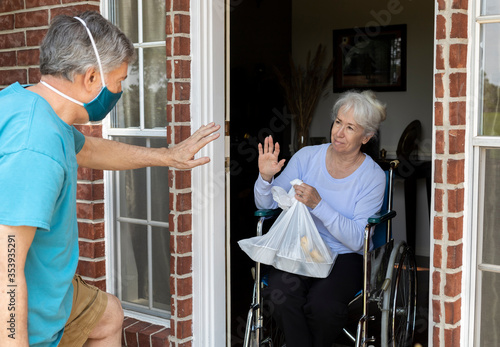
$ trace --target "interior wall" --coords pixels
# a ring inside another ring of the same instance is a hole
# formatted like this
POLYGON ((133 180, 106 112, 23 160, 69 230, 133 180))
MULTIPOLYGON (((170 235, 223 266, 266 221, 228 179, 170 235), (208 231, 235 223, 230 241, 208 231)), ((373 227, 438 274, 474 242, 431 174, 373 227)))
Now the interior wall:
MULTIPOLYGON (((315 0, 292 0, 292 54, 295 61, 304 65, 308 51, 314 52, 319 44, 326 45, 330 60, 333 56, 333 30, 359 27, 361 29, 378 25, 407 24, 407 92, 378 92, 377 97, 387 104, 387 119, 382 124, 380 131, 380 148, 386 149, 389 157, 394 157, 400 136, 410 122, 418 118, 422 124, 422 133, 419 145, 419 158, 430 159, 432 151, 432 145, 433 54, 434 12, 434 0, 411 1, 407 0, 337 0, 333 1, 315 0)), ((338 96, 332 92, 333 86, 329 86, 327 95, 319 102, 310 130, 310 137, 329 137, 328 130, 331 123, 331 109, 338 96)))

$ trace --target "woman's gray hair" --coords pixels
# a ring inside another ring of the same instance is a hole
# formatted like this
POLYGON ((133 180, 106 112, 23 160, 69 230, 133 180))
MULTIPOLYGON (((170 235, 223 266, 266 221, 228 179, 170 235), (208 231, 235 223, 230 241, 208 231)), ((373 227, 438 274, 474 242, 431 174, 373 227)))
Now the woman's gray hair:
POLYGON ((386 106, 378 100, 373 92, 369 90, 361 92, 351 91, 343 93, 334 105, 332 113, 332 119, 335 121, 339 111, 342 107, 344 112, 353 110, 353 117, 358 124, 363 127, 366 135, 371 135, 376 136, 380 123, 386 119, 386 106))
MULTIPOLYGON (((51 75, 64 78, 73 82, 75 74, 84 74, 88 69, 93 67, 98 69, 98 62, 87 31, 84 25, 76 18, 64 15, 59 15, 53 20, 40 48, 40 71, 42 75, 51 75)), ((133 44, 120 29, 96 12, 88 11, 78 16, 84 21, 92 34, 99 54, 104 73, 108 73, 119 67, 123 63, 131 63, 135 58, 135 52, 133 44)))

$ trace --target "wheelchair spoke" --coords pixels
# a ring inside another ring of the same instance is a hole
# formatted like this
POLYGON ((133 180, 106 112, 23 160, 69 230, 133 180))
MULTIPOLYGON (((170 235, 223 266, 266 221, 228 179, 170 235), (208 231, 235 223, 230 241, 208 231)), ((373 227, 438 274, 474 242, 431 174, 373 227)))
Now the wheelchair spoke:
POLYGON ((412 346, 413 335, 416 313, 416 268, 413 256, 409 249, 405 249, 400 258, 397 267, 396 281, 394 291, 392 313, 392 346, 412 346))

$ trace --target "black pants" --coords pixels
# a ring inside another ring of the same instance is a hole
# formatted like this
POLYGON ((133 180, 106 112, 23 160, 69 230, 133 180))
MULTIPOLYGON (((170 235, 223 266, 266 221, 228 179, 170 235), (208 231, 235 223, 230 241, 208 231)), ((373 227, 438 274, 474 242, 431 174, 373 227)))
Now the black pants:
POLYGON ((339 255, 329 276, 323 279, 306 277, 281 271, 273 268, 269 275, 269 286, 264 294, 273 316, 285 335, 287 347, 330 347, 342 331, 348 316, 348 304, 362 288, 363 256, 352 253, 339 255))

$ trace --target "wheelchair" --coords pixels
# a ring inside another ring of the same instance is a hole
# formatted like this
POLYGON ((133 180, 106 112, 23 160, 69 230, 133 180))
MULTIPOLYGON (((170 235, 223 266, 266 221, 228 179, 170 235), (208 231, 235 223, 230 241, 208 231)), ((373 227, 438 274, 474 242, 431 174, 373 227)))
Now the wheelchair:
MULTIPOLYGON (((417 277, 417 269, 413 252, 404 241, 395 242, 392 236, 391 220, 397 215, 392 208, 393 182, 393 173, 399 162, 395 160, 390 163, 386 175, 386 188, 383 205, 380 212, 370 217, 364 231, 364 256, 363 287, 349 304, 349 321, 343 331, 341 346, 370 347, 398 347, 413 346, 413 339, 416 317, 417 277), (372 238, 373 250, 370 250, 370 236, 373 232, 372 238)), ((252 269, 254 283, 252 303, 248 312, 243 347, 281 347, 286 346, 283 335, 270 316, 265 314, 266 308, 261 293, 267 286, 266 278, 261 273, 261 264, 257 262, 252 269)), ((257 236, 262 236, 264 221, 277 216, 282 211, 278 210, 257 210, 254 215, 258 217, 257 236)))

